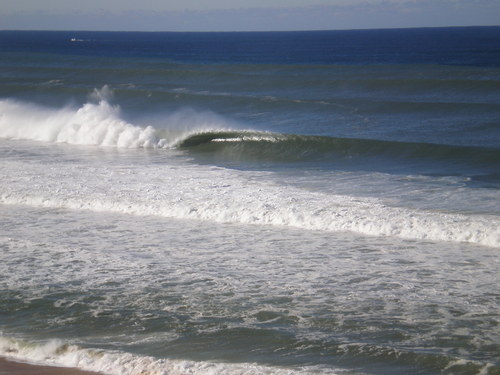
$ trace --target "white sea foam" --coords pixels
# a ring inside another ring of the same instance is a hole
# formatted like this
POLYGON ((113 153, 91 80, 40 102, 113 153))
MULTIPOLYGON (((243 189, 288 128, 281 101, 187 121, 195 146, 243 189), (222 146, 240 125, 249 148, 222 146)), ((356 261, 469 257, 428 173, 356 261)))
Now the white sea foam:
POLYGON ((273 367, 268 367, 247 363, 228 363, 198 362, 186 360, 179 360, 161 359, 148 356, 140 356, 122 352, 90 349, 82 348, 76 345, 66 344, 59 340, 54 340, 39 344, 35 344, 0 336, 0 356, 13 360, 29 362, 35 364, 79 368, 83 370, 99 372, 112 375, 153 375, 168 374, 173 375, 180 374, 184 375, 189 374, 194 375, 198 374, 229 375, 234 374, 245 375, 278 374, 276 375, 313 374, 317 373, 326 374, 340 373, 332 370, 310 368, 312 369, 288 369, 273 367))
POLYGON ((149 126, 143 127, 135 126, 121 119, 119 115, 119 108, 111 105, 106 100, 101 100, 97 103, 87 103, 77 109, 70 108, 56 109, 51 109, 9 100, 1 100, 0 105, 0 137, 15 139, 25 139, 50 142, 61 142, 73 144, 123 147, 129 148, 144 147, 157 147, 161 145, 161 140, 156 137, 154 128, 149 126))
POLYGON ((189 135, 210 130, 220 130, 228 127, 220 117, 212 113, 198 112, 184 108, 154 121, 161 122, 161 128, 156 128, 150 125, 138 125, 129 123, 122 118, 120 106, 109 104, 114 92, 105 85, 102 89, 93 91, 89 96, 89 101, 79 108, 69 107, 57 109, 11 100, 0 100, 0 138, 30 140, 85 145, 126 148, 157 148, 174 147, 189 135))
POLYGON ((6 204, 21 204, 39 207, 64 208, 114 212, 139 215, 156 215, 165 217, 197 219, 225 223, 235 223, 290 226, 309 230, 336 231, 350 231, 370 235, 441 241, 469 242, 495 247, 500 247, 500 222, 497 216, 455 214, 386 206, 375 198, 358 198, 349 196, 315 192, 271 182, 263 172, 247 172, 181 163, 177 165, 157 163, 130 165, 95 163, 88 161, 67 163, 59 160, 43 160, 27 162, 11 159, 2 161, 0 202, 6 204))
MULTIPOLYGON (((454 214, 386 206, 376 199, 362 198, 336 194, 318 193, 259 179, 255 172, 242 172, 186 164, 181 167, 169 165, 162 159, 161 164, 120 167, 83 161, 79 164, 44 159, 32 163, 11 159, 2 161, 0 202, 6 204, 21 204, 44 207, 80 209, 208 220, 217 222, 292 226, 309 230, 350 231, 369 235, 431 240, 467 242, 496 247, 500 247, 500 222, 497 216, 454 214)), ((189 134, 226 125, 218 117, 192 111, 180 111, 165 120, 175 132, 130 124, 121 118, 119 108, 108 103, 113 93, 105 87, 91 95, 97 103, 89 102, 78 108, 50 109, 8 100, 0 100, 0 137, 86 145, 109 146, 123 148, 167 148, 175 146, 189 134)))

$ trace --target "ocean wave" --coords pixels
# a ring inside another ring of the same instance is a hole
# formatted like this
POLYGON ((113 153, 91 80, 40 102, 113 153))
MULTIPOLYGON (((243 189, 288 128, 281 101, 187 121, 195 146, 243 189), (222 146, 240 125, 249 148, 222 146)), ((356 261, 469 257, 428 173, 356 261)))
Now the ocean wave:
POLYGON ((178 143, 178 147, 207 152, 232 152, 241 156, 254 157, 262 159, 299 161, 306 160, 336 160, 340 157, 347 158, 381 156, 390 158, 420 160, 467 161, 467 163, 497 165, 500 161, 500 153, 495 149, 486 148, 437 144, 402 142, 366 139, 342 138, 323 136, 313 136, 250 131, 224 130, 220 131, 209 131, 191 134, 178 143))
MULTIPOLYGON (((181 359, 158 358, 150 356, 139 355, 121 351, 87 348, 56 339, 43 342, 30 342, 0 335, 0 356, 10 360, 28 362, 35 365, 55 366, 72 368, 112 375, 158 375, 162 374, 177 375, 203 375, 207 374, 222 375, 270 375, 306 375, 365 374, 360 370, 355 372, 345 369, 319 365, 313 366, 297 366, 289 368, 262 365, 254 363, 235 363, 208 361, 196 361, 181 359)), ((417 354, 386 347, 380 347, 358 343, 337 345, 331 352, 341 356, 354 358, 362 356, 366 356, 381 360, 404 360, 410 363, 425 363, 430 367, 435 366, 437 362, 444 367, 444 371, 463 371, 465 368, 475 373, 488 374, 490 369, 494 371, 499 368, 492 363, 470 360, 462 360, 447 356, 434 355, 426 353, 417 354)))
POLYGON ((161 146, 161 140, 156 138, 154 129, 150 126, 144 127, 135 126, 121 119, 119 113, 119 108, 111 105, 106 100, 101 100, 97 103, 87 103, 77 109, 66 108, 60 109, 51 109, 10 100, 1 100, 0 105, 0 137, 11 139, 18 139, 86 145, 125 147, 156 147, 161 146))
MULTIPOLYGON (((81 209, 206 220, 217 222, 287 226, 305 229, 337 232, 347 231, 376 236, 389 236, 422 240, 468 242, 496 247, 500 246, 500 226, 496 217, 449 213, 388 206, 375 199, 307 191, 303 189, 263 182, 249 181, 235 171, 218 168, 209 168, 193 165, 180 168, 164 165, 161 172, 156 170, 154 165, 134 172, 126 178, 127 191, 120 189, 124 182, 110 177, 113 173, 110 166, 92 166, 92 173, 86 173, 87 168, 75 168, 60 163, 40 176, 40 165, 25 163, 21 160, 5 160, 2 167, 3 183, 0 202, 6 204, 21 204, 42 207, 81 209), (163 184, 151 186, 158 173, 169 173, 170 179, 163 184)), ((384 157, 392 160, 427 160, 429 165, 439 160, 454 164, 464 165, 471 164, 493 171, 500 163, 500 154, 492 149, 442 145, 285 134, 240 129, 215 114, 186 110, 180 111, 162 119, 162 127, 140 126, 126 121, 122 118, 119 107, 111 105, 112 92, 105 87, 93 92, 89 102, 78 108, 51 109, 11 100, 0 100, 0 137, 96 146, 126 148, 174 148, 184 150, 192 155, 217 155, 230 160, 268 160, 281 162, 319 160, 333 161, 343 159, 384 157)), ((498 176, 488 175, 488 183, 497 181, 498 176)))
POLYGON ((402 160, 431 162, 439 161, 484 167, 494 167, 500 163, 500 154, 497 149, 477 147, 362 139, 275 133, 264 131, 246 130, 214 113, 183 109, 156 120, 157 126, 134 124, 124 120, 119 106, 110 104, 113 93, 105 86, 90 95, 90 101, 77 108, 68 107, 57 109, 43 107, 32 104, 6 99, 0 101, 0 138, 19 139, 72 144, 124 148, 178 148, 194 153, 210 154, 220 156, 228 160, 264 160, 274 162, 335 161, 359 158, 380 157, 390 160, 402 160))
POLYGON ((31 195, 15 193, 8 193, 0 195, 0 202, 4 204, 19 204, 37 207, 79 209, 130 214, 159 216, 173 218, 204 220, 222 223, 233 223, 284 226, 313 230, 336 232, 353 232, 366 235, 397 237, 406 239, 419 240, 463 242, 473 243, 493 247, 500 247, 500 224, 495 217, 452 214, 389 207, 377 204, 373 205, 347 197, 338 197, 325 202, 328 206, 320 208, 318 202, 313 202, 311 208, 306 207, 307 201, 298 204, 274 203, 262 203, 259 197, 253 197, 249 200, 232 197, 237 203, 230 204, 224 200, 218 201, 210 197, 200 197, 187 202, 183 200, 171 202, 164 201, 163 205, 131 202, 127 200, 97 200, 81 198, 53 197, 46 195, 31 195))
POLYGON ((316 192, 290 186, 275 184, 265 178, 259 180, 257 171, 250 174, 228 169, 190 165, 145 165, 130 166, 125 175, 122 170, 115 170, 113 166, 96 164, 68 165, 62 162, 51 161, 50 166, 43 164, 44 173, 40 174, 41 162, 28 163, 17 160, 4 160, 0 176, 3 182, 0 203, 25 205, 39 207, 63 208, 202 220, 215 222, 283 226, 314 230, 336 232, 352 232, 375 236, 386 236, 420 240, 467 242, 500 248, 500 224, 496 216, 452 213, 387 206, 377 199, 316 192))
POLYGON ((84 348, 80 346, 63 342, 59 340, 53 340, 42 343, 33 343, 0 336, 0 355, 8 359, 24 361, 36 364, 77 368, 88 371, 93 371, 111 375, 127 374, 132 375, 158 375, 163 374, 178 375, 198 375, 206 374, 229 375, 235 374, 244 375, 255 375, 274 374, 278 375, 337 374, 345 371, 335 371, 324 368, 320 370, 313 367, 309 370, 304 368, 292 369, 265 366, 249 363, 221 363, 202 361, 178 360, 136 355, 129 353, 117 351, 84 348))
POLYGON ((174 113, 163 116, 159 121, 162 126, 156 127, 149 125, 133 124, 125 120, 122 115, 120 106, 110 104, 114 92, 107 86, 94 90, 89 96, 89 101, 78 108, 68 106, 61 108, 50 108, 15 100, 7 99, 0 100, 0 138, 29 140, 80 145, 87 145, 123 148, 172 148, 193 134, 208 131, 217 131, 228 128, 227 121, 210 112, 199 112, 188 109, 181 109, 174 113))

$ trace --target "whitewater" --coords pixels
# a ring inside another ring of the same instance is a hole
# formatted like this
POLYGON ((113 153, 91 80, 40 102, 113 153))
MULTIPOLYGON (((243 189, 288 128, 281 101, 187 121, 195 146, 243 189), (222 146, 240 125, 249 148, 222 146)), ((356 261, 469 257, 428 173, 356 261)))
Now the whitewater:
POLYGON ((498 27, 258 33, 144 33, 0 31, 0 358, 25 363, 83 369, 111 375, 180 374, 348 374, 352 375, 441 374, 498 374, 500 369, 499 292, 500 204, 500 69, 498 27))
MULTIPOLYGON (((122 166, 73 163, 69 165, 66 161, 32 161, 28 165, 23 161, 3 159, 1 202, 7 204, 22 204, 41 207, 79 209, 207 220, 224 223, 235 223, 290 226, 311 230, 348 231, 377 236, 393 236, 411 239, 469 242, 495 247, 500 246, 500 221, 494 216, 453 214, 386 206, 378 200, 315 192, 263 182, 265 174, 239 172, 217 167, 208 168, 195 165, 130 166, 126 172, 121 171, 122 166), (125 177, 127 189, 123 189, 125 177)), ((142 127, 128 123, 119 117, 119 108, 102 99, 95 103, 87 103, 77 109, 52 110, 9 101, 0 101, 0 109, 3 114, 0 124, 0 134, 3 138, 121 148, 163 148, 174 149, 193 135, 224 130, 224 120, 218 125, 214 115, 206 121, 199 121, 201 114, 193 115, 183 129, 176 119, 177 134, 168 139, 159 137, 160 132, 150 126, 142 127)), ((95 96, 102 96, 110 90, 106 87, 101 91, 94 91, 95 96)), ((271 137, 263 133, 258 140, 269 142, 271 137)), ((236 142, 244 140, 230 137, 229 141, 236 142)), ((6 144, 14 152, 16 145, 6 144)), ((173 114, 172 118, 178 118, 181 114, 173 114)), ((271 142, 279 142, 278 138, 272 138, 271 142)), ((173 123, 167 117, 166 124, 173 123)), ((221 141, 214 137, 213 142, 221 141)))

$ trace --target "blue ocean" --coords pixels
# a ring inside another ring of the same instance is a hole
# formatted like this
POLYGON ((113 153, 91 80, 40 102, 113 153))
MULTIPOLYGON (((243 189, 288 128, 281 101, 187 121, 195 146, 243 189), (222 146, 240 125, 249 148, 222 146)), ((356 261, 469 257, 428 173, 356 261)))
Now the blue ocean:
POLYGON ((0 31, 0 357, 34 364, 73 367, 112 375, 180 374, 353 374, 500 374, 500 27, 437 28, 296 32, 180 33, 0 31))

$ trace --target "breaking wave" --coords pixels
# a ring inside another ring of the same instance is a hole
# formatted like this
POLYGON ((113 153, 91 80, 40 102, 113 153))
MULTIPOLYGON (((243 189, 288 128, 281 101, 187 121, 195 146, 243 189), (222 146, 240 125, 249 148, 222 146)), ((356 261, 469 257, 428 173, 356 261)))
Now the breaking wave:
POLYGON ((0 200, 4 204, 19 204, 37 207, 79 209, 165 217, 204 220, 221 223, 234 223, 285 226, 305 229, 336 232, 347 231, 376 236, 392 236, 402 238, 441 241, 467 242, 496 247, 500 247, 500 226, 495 216, 457 214, 388 206, 374 198, 359 198, 343 195, 314 192, 290 186, 283 186, 256 179, 258 175, 252 174, 252 180, 243 172, 220 168, 206 168, 196 165, 149 167, 136 166, 124 176, 105 165, 69 166, 55 161, 40 174, 40 163, 27 163, 7 160, 3 164, 2 176, 4 184, 0 200))
MULTIPOLYGON (((92 100, 78 108, 53 109, 11 100, 0 100, 0 138, 19 139, 72 144, 125 148, 180 148, 195 154, 222 156, 228 160, 264 160, 274 162, 335 161, 355 158, 380 157, 392 160, 423 161, 427 163, 438 161, 451 164, 459 162, 463 164, 490 168, 500 164, 500 154, 497 149, 433 144, 301 135, 273 133, 264 131, 246 130, 238 129, 238 125, 210 112, 198 112, 186 109, 166 116, 160 120, 161 125, 154 127, 149 125, 143 126, 130 123, 122 118, 120 107, 108 103, 112 94, 106 87, 91 94, 92 100)), ((500 180, 500 175, 490 176, 493 180, 500 180)))
MULTIPOLYGON (((30 166, 16 161, 5 161, 4 185, 0 197, 0 203, 129 213, 133 214, 208 220, 218 222, 291 226, 311 230, 348 231, 377 236, 393 236, 401 238, 467 242, 496 247, 500 246, 500 233, 497 218, 488 216, 447 213, 386 206, 376 199, 359 199, 348 196, 310 192, 295 187, 249 182, 234 171, 219 169, 205 169, 194 166, 169 171, 173 182, 157 186, 149 186, 156 177, 147 169, 136 172, 143 177, 136 179, 132 174, 127 182, 130 194, 121 190, 122 183, 109 177, 110 171, 97 166, 91 176, 82 169, 68 169, 63 165, 42 176, 38 173, 39 165, 30 166), (30 183, 24 183, 17 178, 19 169, 30 183), (88 186, 84 194, 79 186, 88 186)), ((431 165, 437 161, 461 166, 472 163, 477 171, 485 170, 490 181, 500 181, 500 177, 494 173, 500 163, 500 153, 492 149, 442 145, 285 134, 248 130, 242 130, 215 114, 183 110, 162 119, 162 127, 141 126, 128 122, 122 118, 119 107, 108 103, 113 93, 105 87, 94 91, 89 102, 78 108, 51 109, 11 100, 0 100, 0 137, 72 144, 127 148, 178 148, 194 155, 221 155, 228 160, 268 160, 280 162, 296 161, 352 159, 358 157, 377 160, 379 156, 391 160, 419 160, 431 165)))
POLYGON ((188 135, 187 137, 178 143, 179 147, 206 153, 222 153, 238 158, 247 158, 286 161, 338 160, 339 158, 368 157, 384 157, 396 159, 435 161, 459 161, 479 165, 498 165, 500 161, 500 153, 495 149, 422 143, 399 142, 365 139, 341 138, 322 136, 312 136, 249 131, 222 130, 224 131, 207 131, 188 135))
POLYGON ((182 110, 164 119, 164 128, 159 129, 152 126, 142 126, 130 123, 122 118, 120 107, 110 104, 108 100, 110 94, 104 89, 92 93, 92 100, 77 108, 66 107, 61 109, 48 108, 12 100, 0 100, 0 138, 17 139, 96 146, 127 148, 159 148, 174 147, 180 142, 191 134, 214 129, 224 126, 223 121, 214 115, 198 114, 194 111, 182 110))
MULTIPOLYGON (((321 365, 296 367, 290 368, 268 366, 251 363, 230 363, 162 358, 138 355, 121 351, 85 348, 74 344, 66 343, 60 340, 52 340, 41 343, 28 342, 0 336, 0 356, 17 361, 25 361, 33 364, 75 368, 112 375, 128 374, 133 375, 158 375, 162 374, 177 375, 203 375, 207 374, 220 375, 275 375, 306 375, 365 374, 360 370, 354 372, 340 368, 333 368, 321 365)), ((425 363, 429 366, 439 366, 446 372, 462 372, 484 374, 497 371, 498 367, 491 363, 485 363, 480 361, 460 360, 447 356, 434 355, 426 353, 415 354, 394 349, 361 344, 342 344, 330 349, 331 354, 355 358, 361 355, 368 356, 376 359, 405 360, 411 363, 425 363)))
POLYGON ((39 344, 31 343, 0 336, 0 355, 12 360, 25 361, 36 364, 78 368, 83 370, 99 372, 112 375, 128 374, 133 375, 157 375, 161 374, 180 375, 190 374, 195 375, 209 374, 226 375, 236 374, 243 375, 255 375, 274 374, 278 375, 311 374, 319 373, 324 374, 332 374, 337 373, 323 368, 319 371, 309 371, 305 369, 288 369, 273 367, 269 367, 248 363, 234 363, 198 362, 186 360, 163 359, 146 356, 142 356, 116 351, 83 348, 77 345, 68 344, 58 340, 54 340, 39 344))

